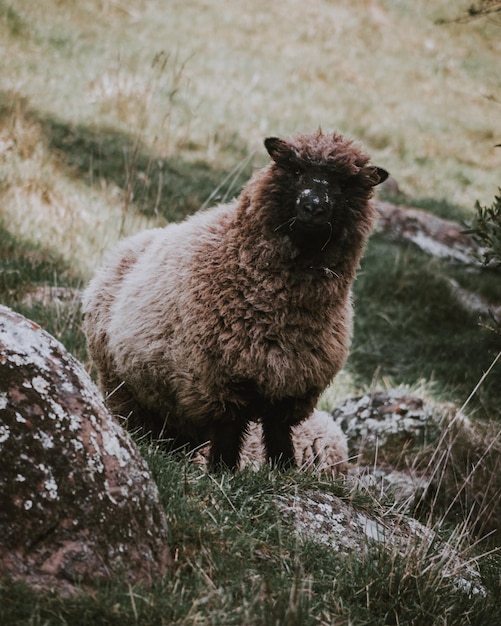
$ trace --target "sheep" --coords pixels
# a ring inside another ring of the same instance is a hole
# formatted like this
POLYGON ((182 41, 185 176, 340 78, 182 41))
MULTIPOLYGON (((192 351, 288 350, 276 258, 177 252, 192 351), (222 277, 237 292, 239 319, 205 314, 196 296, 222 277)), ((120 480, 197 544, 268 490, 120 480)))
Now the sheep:
POLYGON ((196 446, 211 441, 210 468, 238 468, 243 441, 250 422, 260 419, 266 456, 271 464, 285 468, 295 466, 291 428, 311 415, 319 396, 346 361, 352 334, 352 304, 351 287, 367 239, 374 225, 373 187, 387 179, 387 171, 370 164, 370 158, 357 144, 336 132, 326 134, 320 131, 284 139, 270 137, 263 141, 271 161, 253 175, 236 200, 199 212, 182 222, 142 232, 122 241, 110 252, 83 295, 84 325, 89 349, 110 409, 127 418, 129 427, 140 428, 154 436, 196 446))

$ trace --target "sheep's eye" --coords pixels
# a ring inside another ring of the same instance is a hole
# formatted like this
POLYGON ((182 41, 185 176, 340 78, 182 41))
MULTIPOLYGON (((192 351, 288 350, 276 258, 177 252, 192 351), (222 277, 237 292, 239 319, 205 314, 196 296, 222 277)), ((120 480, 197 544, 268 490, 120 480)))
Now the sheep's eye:
POLYGON ((287 165, 287 169, 290 175, 297 177, 301 176, 303 172, 303 169, 296 159, 290 159, 287 165))
POLYGON ((301 176, 303 172, 303 170, 299 164, 293 162, 291 163, 290 164, 289 171, 292 176, 296 177, 296 178, 301 176))

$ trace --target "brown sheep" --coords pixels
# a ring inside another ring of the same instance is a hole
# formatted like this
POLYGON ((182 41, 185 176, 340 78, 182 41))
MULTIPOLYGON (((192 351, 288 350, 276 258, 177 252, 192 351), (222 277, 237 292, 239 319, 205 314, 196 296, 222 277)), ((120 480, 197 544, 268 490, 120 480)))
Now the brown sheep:
POLYGON ((386 179, 388 172, 369 164, 369 157, 355 144, 336 133, 324 135, 321 131, 284 140, 271 137, 264 142, 272 161, 252 177, 237 200, 196 214, 179 224, 143 232, 122 241, 109 255, 84 294, 85 327, 89 348, 110 408, 157 437, 171 438, 193 445, 211 441, 211 466, 236 468, 249 422, 260 419, 267 459, 286 467, 295 465, 291 428, 311 415, 319 396, 345 362, 351 338, 352 318, 351 287, 364 247, 376 214, 370 202, 374 186, 386 179))

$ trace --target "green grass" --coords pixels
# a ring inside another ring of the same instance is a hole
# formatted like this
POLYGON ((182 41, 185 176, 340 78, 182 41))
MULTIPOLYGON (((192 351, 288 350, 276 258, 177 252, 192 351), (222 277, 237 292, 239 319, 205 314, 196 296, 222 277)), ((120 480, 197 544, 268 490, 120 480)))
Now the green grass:
MULTIPOLYGON (((390 0, 301 3, 256 1, 249 10, 235 2, 134 2, 0 0, 0 48, 5 61, 0 69, 0 300, 41 324, 88 366, 79 303, 27 303, 26 296, 39 286, 82 287, 99 264, 104 251, 120 237, 184 217, 201 207, 235 195, 255 168, 265 163, 263 137, 333 127, 363 141, 377 164, 389 169, 406 196, 396 200, 465 223, 471 220, 476 199, 488 207, 499 187, 499 59, 499 27, 488 21, 437 26, 436 20, 451 18, 468 7, 440 0, 415 3, 390 0)), ((266 470, 217 476, 143 445, 168 514, 174 567, 150 588, 129 586, 119 579, 69 598, 34 591, 4 580, 0 585, 0 623, 9 625, 182 624, 495 624, 499 619, 499 553, 480 558, 478 564, 488 595, 469 597, 439 575, 440 563, 414 545, 403 555, 369 544, 364 559, 355 554, 343 558, 320 543, 299 539, 277 507, 277 500, 310 490, 326 491, 351 499, 358 508, 388 512, 390 504, 348 494, 341 484, 299 472, 275 473, 266 470)), ((460 306, 449 287, 450 279, 494 302, 501 302, 499 271, 474 271, 431 258, 413 248, 373 236, 355 285, 356 311, 353 348, 345 369, 321 402, 327 410, 344 398, 375 387, 406 384, 435 398, 462 405, 501 349, 501 339, 460 306)), ((499 438, 501 361, 467 404, 477 430, 472 438, 452 430, 424 449, 404 452, 400 464, 438 472, 440 479, 431 509, 425 508, 422 519, 449 537, 466 528, 459 550, 473 559, 487 549, 485 542, 469 550, 478 532, 499 528, 499 438)), ((487 548, 499 548, 499 534, 491 537, 487 548)))
POLYGON ((15 9, 6 2, 0 2, 0 21, 2 21, 10 34, 15 37, 21 36, 27 32, 27 24, 15 9))
POLYGON ((0 220, 0 303, 12 307, 20 313, 35 321, 60 341, 78 358, 85 363, 87 359, 86 343, 81 327, 81 314, 79 301, 59 304, 53 303, 44 305, 40 302, 28 303, 24 299, 38 287, 47 285, 57 287, 79 289, 83 284, 83 279, 53 250, 19 238, 9 232, 4 223, 0 220))
MULTIPOLYGON (((143 448, 155 476, 170 519, 170 542, 175 554, 175 563, 170 573, 151 588, 125 585, 119 581, 95 589, 90 596, 86 593, 65 599, 49 593, 37 594, 19 585, 4 583, 0 589, 0 621, 11 626, 30 624, 128 625, 207 624, 262 625, 289 624, 305 626, 322 623, 357 624, 472 624, 495 623, 499 603, 479 596, 470 597, 454 585, 452 579, 442 578, 432 545, 426 552, 417 546, 400 554, 369 542, 362 558, 358 553, 339 559, 337 553, 314 541, 301 539, 293 532, 291 520, 278 513, 277 500, 311 490, 323 490, 348 499, 348 494, 341 484, 323 481, 299 472, 271 473, 267 470, 214 477, 188 462, 164 456, 162 452, 143 448)), ((484 583, 495 587, 496 581, 486 572, 484 583)), ((353 505, 365 508, 369 503, 355 499, 353 505)))
MULTIPOLYGON (((361 271, 355 285, 356 311, 354 341, 347 368, 361 386, 369 386, 376 376, 391 379, 394 383, 415 384, 422 380, 426 381, 438 397, 462 404, 501 349, 501 337, 481 326, 476 315, 465 310, 458 302, 450 288, 446 278, 457 277, 465 286, 501 299, 499 275, 493 272, 471 275, 440 260, 432 259, 411 247, 390 243, 380 236, 374 236, 363 259, 361 271)), ((499 363, 477 393, 475 406, 483 408, 482 417, 500 418, 501 414, 499 379, 501 368, 499 363)))
POLYGON ((64 165, 90 185, 114 185, 122 191, 131 210, 139 211, 148 217, 162 216, 168 221, 178 221, 197 210, 210 198, 212 203, 230 198, 239 191, 250 175, 249 159, 244 156, 242 149, 233 148, 237 165, 233 175, 204 161, 188 162, 178 157, 163 158, 160 154, 153 152, 138 138, 111 128, 80 126, 73 126, 50 119, 40 120, 49 149, 62 157, 64 165))
POLYGON ((10 233, 4 224, 0 221, 0 293, 4 302, 10 299, 14 301, 28 291, 33 285, 41 283, 52 283, 56 273, 63 277, 69 271, 64 262, 51 251, 22 240, 10 233))

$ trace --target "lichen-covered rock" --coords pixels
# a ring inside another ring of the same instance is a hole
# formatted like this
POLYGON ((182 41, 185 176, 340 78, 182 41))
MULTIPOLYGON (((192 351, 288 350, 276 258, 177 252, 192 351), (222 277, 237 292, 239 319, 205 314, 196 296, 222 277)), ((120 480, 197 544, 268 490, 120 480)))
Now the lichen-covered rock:
POLYGON ((354 466, 349 469, 346 485, 367 493, 381 501, 389 501, 394 503, 399 513, 415 512, 425 497, 432 481, 430 476, 411 468, 401 470, 390 467, 380 467, 373 465, 366 466, 354 466))
MULTIPOLYGON (((429 441, 435 439, 440 431, 439 423, 435 415, 435 407, 403 389, 392 389, 392 390, 370 393, 360 397, 348 399, 333 411, 333 417, 347 435, 350 456, 358 458, 359 462, 374 462, 376 455, 378 460, 395 462, 401 454, 413 446, 423 446, 429 441)), ((442 418, 447 408, 442 405, 442 418)))
POLYGON ((124 574, 130 581, 145 580, 164 574, 169 563, 166 520, 150 471, 129 436, 110 416, 97 389, 83 368, 56 340, 34 323, 0 305, 0 514, 0 575, 19 578, 38 585, 70 589, 73 583, 107 578, 112 574, 124 574))
POLYGON ((295 531, 300 539, 319 543, 346 557, 355 555, 361 558, 371 545, 376 545, 390 555, 399 555, 407 560, 409 568, 414 568, 421 576, 425 570, 431 570, 442 578, 450 580, 455 587, 471 596, 476 595, 487 595, 480 574, 470 559, 464 558, 461 553, 461 546, 442 541, 434 531, 411 517, 395 514, 378 515, 375 511, 370 512, 367 508, 359 509, 348 502, 332 494, 313 491, 282 498, 279 507, 286 516, 292 518, 295 531))

